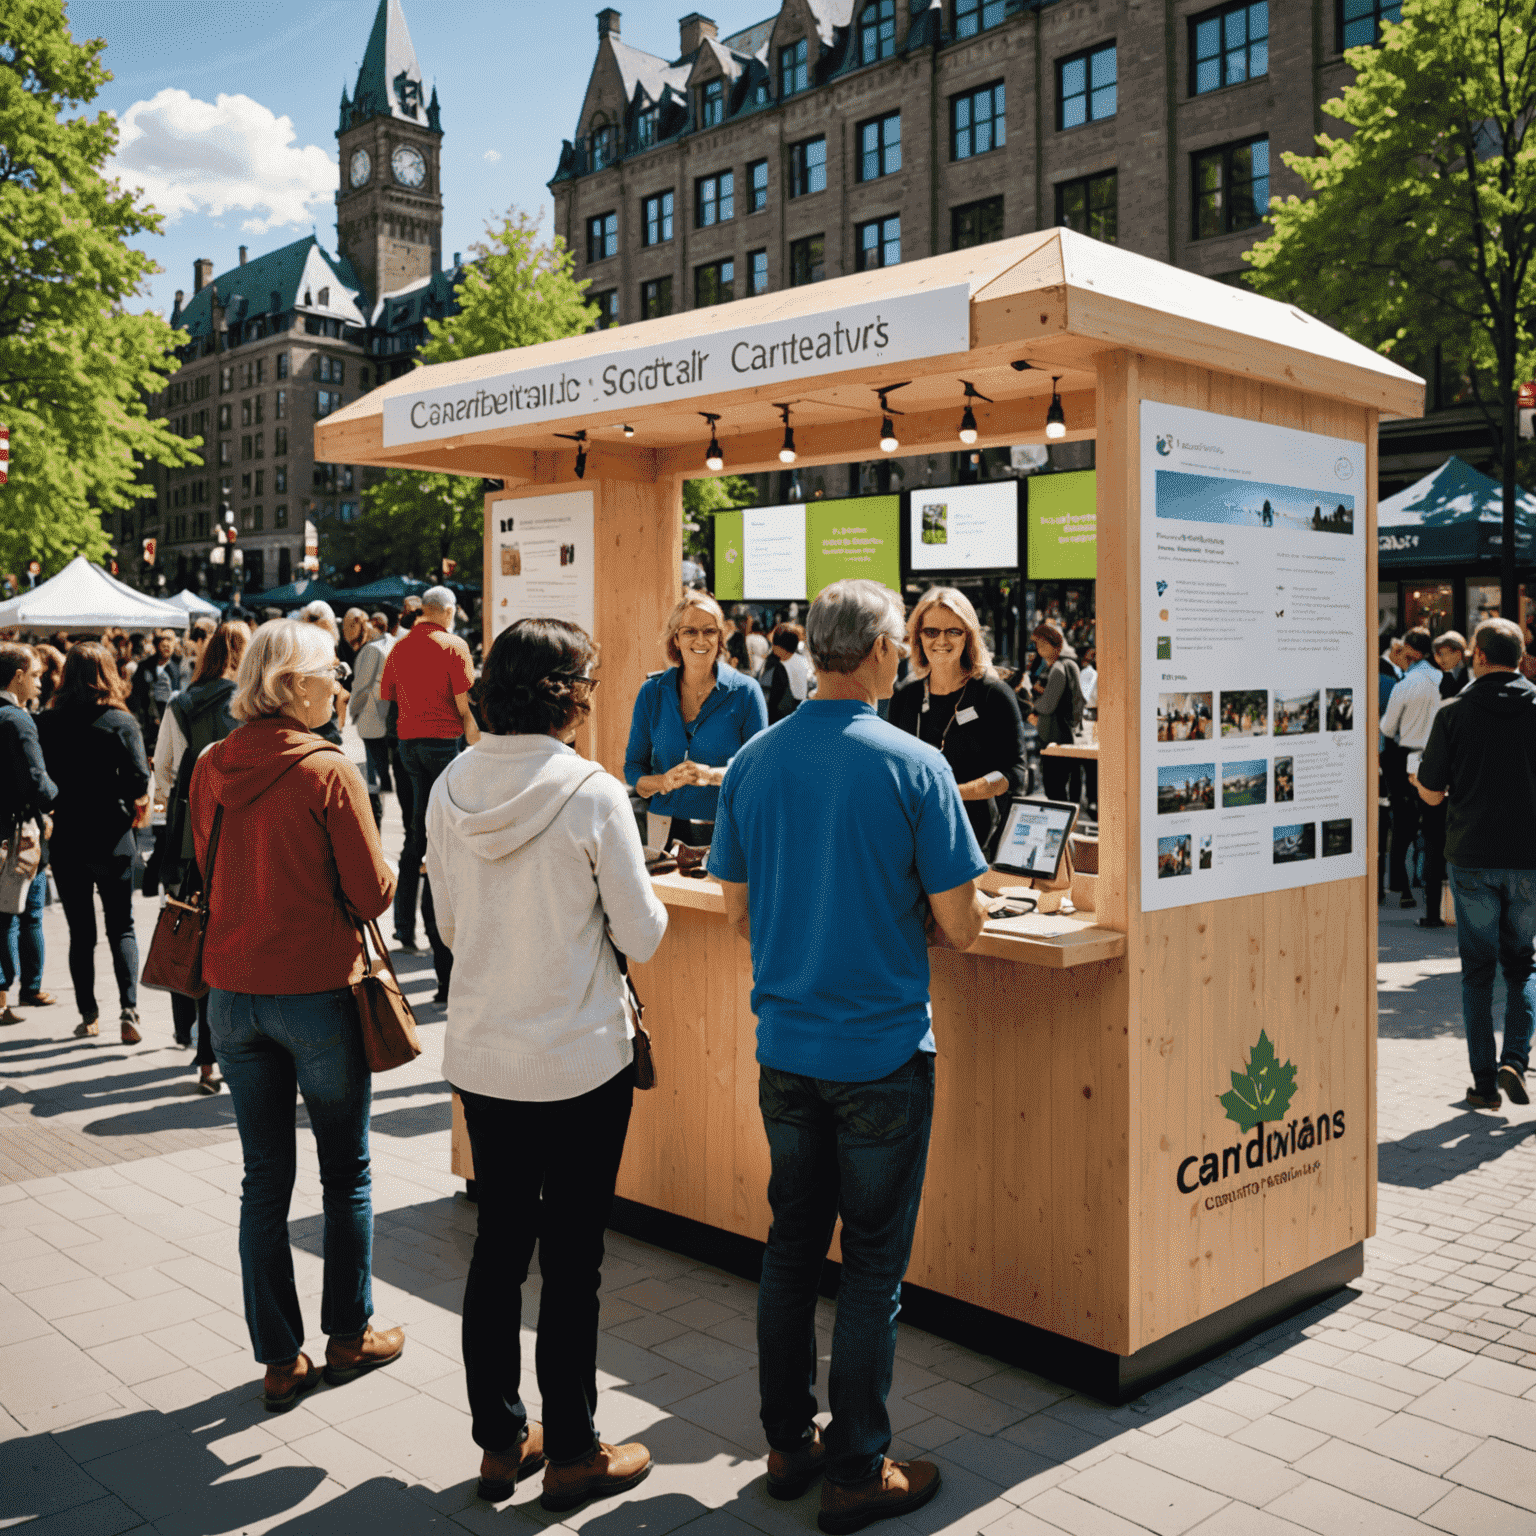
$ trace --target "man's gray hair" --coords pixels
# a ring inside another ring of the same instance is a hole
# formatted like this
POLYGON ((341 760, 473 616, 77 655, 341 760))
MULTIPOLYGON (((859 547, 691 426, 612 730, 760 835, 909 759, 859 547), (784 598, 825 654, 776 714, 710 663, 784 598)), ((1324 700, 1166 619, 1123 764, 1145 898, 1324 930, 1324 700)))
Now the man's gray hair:
POLYGON ((422 607, 437 610, 447 610, 456 608, 457 600, 453 591, 448 587, 439 585, 428 589, 421 595, 422 607))
POLYGON ((904 607, 896 592, 870 579, 844 579, 831 584, 820 593, 810 607, 806 625, 808 645, 817 671, 853 673, 869 654, 882 634, 898 645, 904 643, 904 607))

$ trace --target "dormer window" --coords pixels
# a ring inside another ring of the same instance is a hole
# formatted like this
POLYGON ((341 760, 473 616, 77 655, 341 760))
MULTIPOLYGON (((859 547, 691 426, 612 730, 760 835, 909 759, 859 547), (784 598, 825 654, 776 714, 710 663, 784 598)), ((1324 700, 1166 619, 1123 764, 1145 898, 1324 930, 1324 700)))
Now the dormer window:
POLYGON ((808 42, 803 38, 779 50, 780 77, 780 100, 785 99, 808 89, 808 42))
POLYGON ((1000 25, 1004 18, 1005 6, 1004 0, 955 0, 955 34, 957 38, 965 38, 1000 25))
POLYGON ((659 108, 651 107, 638 112, 636 120, 636 136, 639 147, 643 149, 651 147, 657 142, 659 123, 659 108))
POLYGON ((600 170, 611 164, 614 158, 614 134, 612 125, 604 124, 593 129, 590 139, 590 149, 591 167, 594 172, 600 170))
POLYGON ((328 287, 322 287, 319 291, 318 298, 320 307, 329 307, 330 299, 330 292, 328 287))
POLYGON ((894 56, 896 48, 895 0, 874 0, 864 8, 860 16, 859 33, 860 62, 866 65, 894 56))
POLYGON ((723 123, 725 114, 725 83, 723 79, 716 79, 705 84, 699 91, 699 121, 702 128, 717 126, 723 123))

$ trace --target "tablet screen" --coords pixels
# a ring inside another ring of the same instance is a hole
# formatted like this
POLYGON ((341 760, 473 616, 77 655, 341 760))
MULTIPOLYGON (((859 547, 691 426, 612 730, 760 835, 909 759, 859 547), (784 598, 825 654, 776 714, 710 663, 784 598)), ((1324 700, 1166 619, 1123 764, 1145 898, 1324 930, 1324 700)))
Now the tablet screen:
POLYGON ((1007 814, 992 865, 1000 870, 1051 881, 1056 876, 1078 808, 1068 803, 1021 799, 1013 801, 1007 814))

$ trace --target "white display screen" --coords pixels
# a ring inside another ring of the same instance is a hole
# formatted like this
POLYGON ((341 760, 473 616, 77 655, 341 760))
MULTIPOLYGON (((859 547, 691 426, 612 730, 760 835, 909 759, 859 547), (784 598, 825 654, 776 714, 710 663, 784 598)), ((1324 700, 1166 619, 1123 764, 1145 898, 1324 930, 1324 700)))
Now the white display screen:
POLYGON ((743 516, 744 589, 755 601, 804 601, 806 597, 806 514, 803 506, 745 509, 743 516))
POLYGON ((1019 565, 1017 481, 1012 480, 970 485, 914 489, 910 494, 910 568, 914 573, 1012 569, 1019 565))
POLYGON ((1072 807, 1059 803, 1019 800, 1011 804, 993 863, 995 867, 1011 872, 1023 873, 1036 878, 1053 879, 1057 873, 1066 839, 1071 829, 1075 813, 1072 807))

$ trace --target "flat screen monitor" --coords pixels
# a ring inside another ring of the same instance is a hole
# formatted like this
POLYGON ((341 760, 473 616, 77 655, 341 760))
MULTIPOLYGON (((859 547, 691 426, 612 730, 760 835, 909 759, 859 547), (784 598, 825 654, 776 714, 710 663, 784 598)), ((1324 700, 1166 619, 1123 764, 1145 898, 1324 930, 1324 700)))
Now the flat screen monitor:
POLYGON ((1077 813, 1077 805, 1020 797, 1011 802, 991 865, 1000 872, 1048 881, 1056 880, 1077 813))
POLYGON ((899 499, 893 495, 826 500, 719 512, 713 516, 715 593, 720 599, 774 602, 813 600, 826 585, 847 577, 869 578, 899 591, 899 499))
POLYGON ((906 540, 906 570, 919 579, 992 572, 1016 572, 1020 564, 1020 481, 1010 480, 913 490, 907 494, 906 540))
POLYGON ((1091 470, 1034 475, 1024 482, 1027 487, 1025 516, 1028 579, 1032 581, 1051 580, 1096 580, 1097 530, 1096 473, 1091 470))

